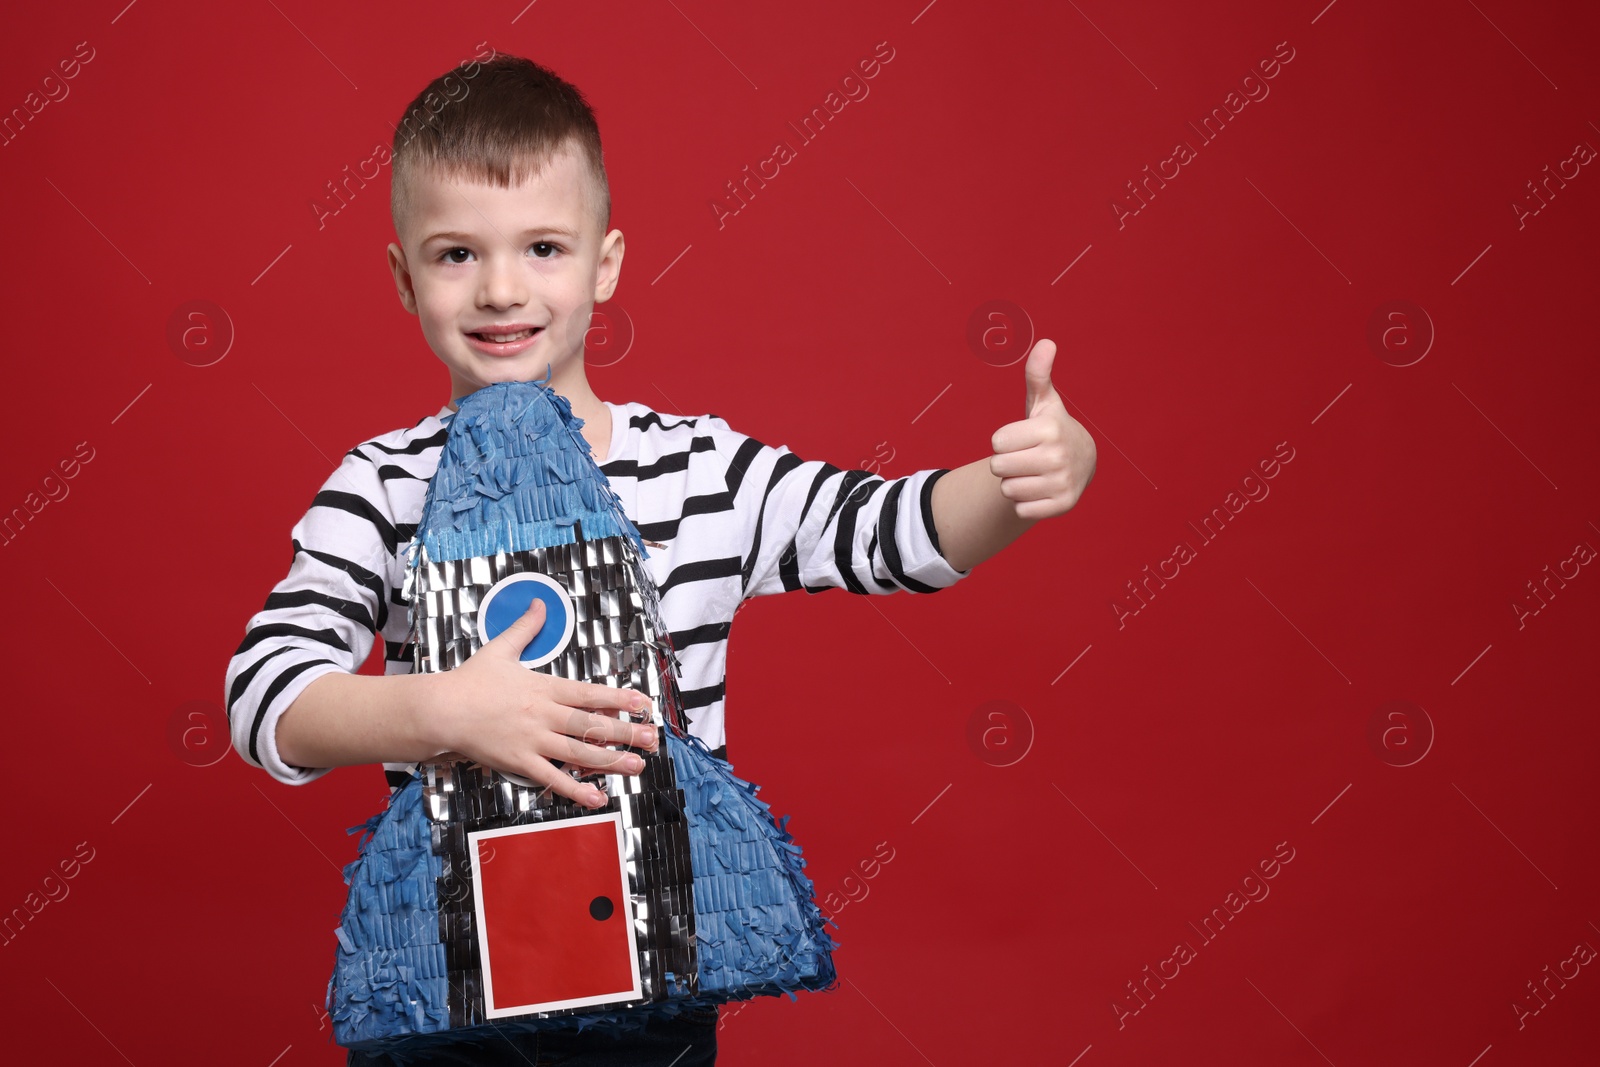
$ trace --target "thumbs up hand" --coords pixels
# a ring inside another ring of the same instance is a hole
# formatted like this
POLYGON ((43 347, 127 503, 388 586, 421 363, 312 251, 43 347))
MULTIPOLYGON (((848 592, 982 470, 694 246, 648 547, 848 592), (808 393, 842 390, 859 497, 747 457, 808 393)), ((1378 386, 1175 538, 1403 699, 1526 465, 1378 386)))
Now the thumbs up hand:
POLYGON ((1050 378, 1057 346, 1051 340, 1041 339, 1032 348, 1023 366, 1026 384, 1025 419, 1002 426, 992 437, 993 456, 989 459, 989 471, 1000 479, 1000 494, 1012 503, 1015 514, 1021 519, 1036 520, 1062 514, 1074 507, 1094 475, 1097 455, 1094 441, 1082 425, 1069 415, 1050 378))

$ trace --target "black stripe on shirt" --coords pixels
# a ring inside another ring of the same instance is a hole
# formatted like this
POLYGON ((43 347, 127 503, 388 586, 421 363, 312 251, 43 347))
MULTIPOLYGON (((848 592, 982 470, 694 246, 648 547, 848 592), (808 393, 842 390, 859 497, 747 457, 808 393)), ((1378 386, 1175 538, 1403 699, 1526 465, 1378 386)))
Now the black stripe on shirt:
POLYGON ((923 483, 920 499, 922 517, 930 543, 943 558, 944 554, 940 544, 935 522, 932 501, 933 485, 944 475, 951 472, 947 469, 936 469, 923 483))
POLYGON ((312 507, 320 506, 342 511, 370 522, 392 556, 396 553, 400 537, 396 526, 390 523, 367 499, 354 493, 324 489, 317 493, 312 502, 312 507))
POLYGON ((633 428, 646 431, 652 424, 664 430, 674 429, 680 426, 687 425, 694 426, 696 419, 687 417, 682 418, 670 425, 666 423, 658 412, 652 411, 643 416, 630 416, 629 425, 633 428))
POLYGON ((250 730, 248 747, 250 759, 259 765, 261 761, 258 752, 258 735, 268 710, 276 698, 293 679, 311 667, 321 664, 337 665, 326 659, 318 659, 298 663, 279 674, 270 685, 259 704, 250 730))
MULTIPOLYGON (((802 587, 799 575, 799 567, 797 555, 797 538, 792 538, 779 559, 779 573, 785 591, 794 591, 802 587)), ((801 519, 797 524, 796 533, 802 527, 816 497, 821 487, 839 468, 823 463, 815 475, 800 513, 801 519)))
POLYGON ((896 481, 889 491, 883 506, 879 530, 886 526, 890 534, 882 542, 885 563, 893 577, 909 591, 920 593, 933 593, 937 589, 909 576, 905 569, 894 534, 898 526, 900 498, 905 486, 905 481, 896 481))
MULTIPOLYGON (((373 594, 374 599, 378 606, 374 629, 379 631, 386 625, 388 618, 388 604, 384 598, 385 583, 377 574, 354 562, 333 554, 305 548, 297 539, 292 539, 294 554, 302 553, 332 568, 342 571, 373 594)), ((398 601, 395 606, 403 606, 398 601)))
POLYGON ((233 708, 235 704, 264 665, 275 657, 296 647, 297 646, 284 646, 270 652, 236 677, 227 699, 226 714, 231 727, 233 708))
MULTIPOLYGON (((442 448, 446 441, 448 433, 447 425, 431 436, 414 440, 403 447, 397 448, 385 445, 377 441, 370 441, 359 447, 372 447, 390 456, 405 455, 418 455, 432 448, 442 448)), ((351 449, 352 453, 368 458, 358 449, 351 449)))
POLYGON ((427 481, 414 473, 400 466, 392 464, 385 464, 377 467, 377 472, 380 482, 386 482, 399 479, 406 479, 420 481, 427 481))
POLYGON ((249 650, 268 638, 284 636, 308 638, 337 649, 347 652, 353 652, 336 631, 329 629, 310 629, 290 623, 267 623, 251 628, 236 651, 235 656, 249 650))
POLYGON ((688 470, 690 457, 694 453, 715 451, 715 440, 708 436, 696 436, 692 440, 688 449, 663 455, 651 463, 641 465, 637 460, 618 460, 604 466, 603 471, 608 479, 623 478, 634 478, 641 482, 648 481, 663 474, 688 470))
POLYGON ((740 445, 734 456, 730 458, 725 481, 730 497, 736 496, 750 465, 760 454, 766 446, 752 438, 746 438, 740 445))
POLYGON ((298 607, 314 604, 331 609, 342 616, 375 631, 379 628, 365 605, 313 590, 296 590, 285 592, 272 592, 267 598, 263 610, 268 611, 298 607))
POLYGON ((804 461, 791 452, 779 457, 770 476, 757 517, 754 532, 752 546, 741 572, 741 596, 748 592, 752 573, 761 551, 763 526, 768 502, 773 492, 783 477, 804 461))
POLYGON ((658 595, 663 598, 675 586, 689 582, 702 581, 739 575, 742 561, 738 555, 716 559, 694 561, 676 566, 658 588, 658 595))
POLYGON ((667 541, 674 539, 684 518, 694 515, 713 515, 726 513, 734 510, 734 502, 731 494, 725 490, 717 493, 699 495, 685 498, 682 512, 679 517, 655 523, 635 524, 641 536, 648 540, 667 541))
POLYGON ((844 582, 844 588, 851 593, 866 594, 866 589, 854 572, 852 566, 854 533, 860 512, 882 480, 865 470, 857 469, 843 473, 841 489, 845 491, 842 500, 836 500, 829 513, 829 522, 838 514, 834 543, 834 565, 844 582), (857 492, 864 482, 868 482, 864 492, 857 492))
POLYGON ((674 649, 681 649, 694 644, 718 642, 727 639, 731 626, 731 620, 718 623, 710 623, 679 631, 668 632, 674 649))
POLYGON ((725 693, 725 678, 724 681, 708 687, 681 691, 681 695, 684 709, 705 707, 724 699, 725 693))

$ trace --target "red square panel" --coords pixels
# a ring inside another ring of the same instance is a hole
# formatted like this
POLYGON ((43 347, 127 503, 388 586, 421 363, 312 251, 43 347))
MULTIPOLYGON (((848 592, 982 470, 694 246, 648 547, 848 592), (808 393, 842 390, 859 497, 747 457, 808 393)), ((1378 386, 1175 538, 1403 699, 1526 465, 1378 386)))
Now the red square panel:
POLYGON ((484 976, 486 1015, 492 1017, 626 1000, 641 995, 635 938, 630 918, 620 814, 612 813, 552 823, 470 833, 480 954, 484 976))

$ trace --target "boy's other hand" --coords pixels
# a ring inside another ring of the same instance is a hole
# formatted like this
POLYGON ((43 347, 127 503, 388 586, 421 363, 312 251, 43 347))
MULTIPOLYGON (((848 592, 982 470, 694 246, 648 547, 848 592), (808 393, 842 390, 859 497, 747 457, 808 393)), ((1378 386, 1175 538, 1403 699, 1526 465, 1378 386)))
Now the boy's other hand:
POLYGON ((550 762, 557 759, 583 772, 638 773, 644 764, 638 756, 601 747, 614 742, 652 752, 660 742, 654 726, 632 722, 585 709, 643 711, 649 702, 637 691, 564 679, 525 668, 518 658, 546 621, 543 601, 535 598, 529 610, 457 668, 437 674, 439 698, 431 710, 432 731, 445 752, 431 759, 468 758, 490 768, 520 775, 588 807, 600 807, 607 801, 602 790, 581 782, 550 762))
POLYGON ((1097 455, 1094 441, 1082 425, 1068 414, 1050 379, 1056 348, 1054 342, 1043 338, 1034 345, 1024 365, 1026 386, 1025 419, 1002 426, 992 437, 993 455, 988 463, 991 473, 1000 479, 1000 494, 1012 502, 1016 516, 1030 521, 1062 514, 1074 507, 1094 475, 1097 455))

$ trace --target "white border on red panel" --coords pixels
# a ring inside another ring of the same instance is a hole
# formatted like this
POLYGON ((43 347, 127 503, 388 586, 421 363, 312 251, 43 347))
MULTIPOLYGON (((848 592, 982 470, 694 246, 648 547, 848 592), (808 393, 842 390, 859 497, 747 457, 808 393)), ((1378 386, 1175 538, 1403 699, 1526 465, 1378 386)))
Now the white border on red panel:
POLYGON ((562 634, 550 651, 533 660, 518 660, 521 665, 530 669, 536 668, 552 661, 564 651, 570 642, 575 629, 575 606, 569 593, 560 583, 545 575, 534 572, 520 572, 508 576, 495 583, 485 594, 479 606, 476 621, 480 643, 487 644, 490 638, 486 631, 489 606, 500 592, 514 584, 526 581, 533 581, 545 586, 557 593, 565 605, 565 622, 562 634))
POLYGON ((638 957, 637 933, 632 918, 631 896, 627 884, 627 864, 621 814, 614 813, 559 820, 544 823, 468 832, 467 840, 472 866, 476 931, 487 1018, 498 1018, 559 1009, 620 1002, 643 997, 638 957), (589 824, 598 821, 610 821, 615 829, 619 860, 618 914, 627 933, 632 988, 586 997, 501 1007, 495 1004, 481 888, 478 841, 503 836, 525 834, 589 824))

